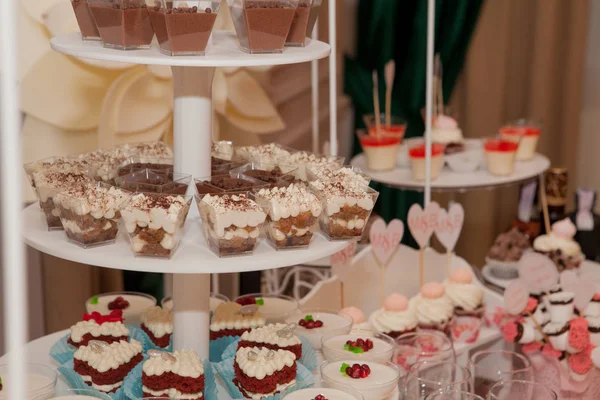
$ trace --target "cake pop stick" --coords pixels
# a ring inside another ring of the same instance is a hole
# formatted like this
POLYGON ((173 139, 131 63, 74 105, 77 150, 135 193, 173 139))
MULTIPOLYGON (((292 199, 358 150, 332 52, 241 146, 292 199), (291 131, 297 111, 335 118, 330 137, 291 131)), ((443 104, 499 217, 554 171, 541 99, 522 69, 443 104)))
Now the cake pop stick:
POLYGON ((340 282, 341 298, 341 305, 343 309, 345 304, 344 285, 344 281, 346 280, 350 273, 349 267, 350 265, 356 250, 357 242, 353 240, 349 243, 347 247, 340 251, 332 255, 330 259, 331 267, 333 272, 338 278, 340 282))
POLYGON ((544 174, 540 174, 539 179, 540 183, 539 188, 540 197, 542 204, 542 211, 543 211, 546 233, 551 233, 551 228, 549 218, 548 205, 546 196, 545 185, 545 181, 544 174))
POLYGON ((377 72, 378 71, 374 70, 372 75, 373 83, 373 91, 374 109, 376 129, 376 135, 379 137, 381 133, 380 109, 378 89, 378 77, 377 72))
POLYGON ((436 77, 435 81, 436 97, 434 97, 435 101, 437 104, 437 112, 436 117, 444 114, 444 107, 443 92, 442 77, 443 73, 440 55, 439 53, 435 55, 434 74, 436 77))
POLYGON ((394 81, 395 73, 395 60, 390 60, 385 66, 384 75, 386 86, 386 100, 385 109, 386 127, 391 126, 391 109, 392 93, 394 81))

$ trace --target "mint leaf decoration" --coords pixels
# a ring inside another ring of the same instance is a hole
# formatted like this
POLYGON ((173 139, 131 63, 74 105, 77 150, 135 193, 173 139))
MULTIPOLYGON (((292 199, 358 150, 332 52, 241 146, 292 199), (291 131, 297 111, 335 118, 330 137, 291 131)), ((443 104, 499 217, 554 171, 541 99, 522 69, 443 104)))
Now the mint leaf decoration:
POLYGON ((351 351, 351 346, 349 344, 345 344, 344 346, 344 350, 351 351))
POLYGON ((344 346, 344 350, 349 351, 355 354, 359 354, 364 353, 364 349, 362 347, 349 345, 350 344, 345 344, 344 346))
POLYGON ((346 363, 342 363, 340 370, 341 374, 342 372, 344 376, 348 375, 346 373, 346 369, 351 366, 350 365, 346 363))
POLYGON ((313 320, 313 316, 311 315, 306 315, 304 319, 306 320, 304 321, 309 321, 313 320))
POLYGON ((90 304, 94 305, 98 304, 99 300, 98 296, 93 296, 90 301, 90 304))
POLYGON ((256 298, 256 300, 255 300, 257 305, 260 306, 264 306, 264 299, 260 298, 256 298))

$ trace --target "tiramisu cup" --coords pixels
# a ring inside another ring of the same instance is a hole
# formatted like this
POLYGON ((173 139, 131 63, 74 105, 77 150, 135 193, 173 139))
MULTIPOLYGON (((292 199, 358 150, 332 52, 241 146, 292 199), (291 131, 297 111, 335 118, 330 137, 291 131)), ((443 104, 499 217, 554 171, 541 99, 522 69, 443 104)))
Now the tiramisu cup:
POLYGON ((186 195, 191 179, 191 175, 175 173, 167 173, 148 169, 144 169, 121 176, 115 179, 116 186, 133 192, 160 193, 186 195))
POLYGON ((522 119, 511 123, 499 129, 499 134, 501 138, 518 144, 516 159, 522 161, 532 159, 535 154, 536 149, 541 133, 540 125, 536 122, 522 119))
POLYGON ((92 179, 86 174, 81 173, 63 172, 49 172, 39 171, 33 174, 33 180, 40 206, 46 216, 46 220, 49 230, 60 229, 64 229, 60 217, 60 212, 54 201, 54 197, 59 193, 77 184, 92 183, 92 179))
POLYGON ((283 49, 295 15, 299 0, 228 0, 234 25, 241 49, 246 52, 253 54, 270 53, 282 53, 283 49))
POLYGON ((319 199, 307 188, 302 185, 290 184, 292 185, 259 190, 254 194, 255 200, 263 209, 267 213, 266 232, 269 243, 277 250, 292 248, 308 247, 310 243, 319 217, 322 211, 322 205, 319 199))
POLYGON ((569 322, 572 318, 574 314, 574 300, 575 294, 571 292, 558 292, 547 297, 550 305, 550 315, 552 323, 565 323, 569 322))
POLYGON ((488 172, 497 176, 507 176, 513 173, 514 169, 518 144, 510 141, 495 139, 488 139, 484 145, 484 150, 488 172))
POLYGON ((118 172, 118 176, 122 176, 141 170, 147 169, 163 173, 173 173, 173 157, 157 157, 136 155, 127 158, 124 162, 119 165, 118 172))
POLYGON ((592 345, 597 347, 600 346, 600 317, 587 317, 588 325, 588 331, 590 335, 590 340, 592 345))
POLYGON ((219 257, 252 253, 257 243, 266 214, 258 204, 249 198, 248 193, 230 193, 232 194, 197 195, 196 200, 203 224, 208 247, 219 257))
POLYGON ((88 0, 71 0, 72 5, 75 15, 81 34, 83 40, 99 41, 101 38, 98 30, 94 21, 88 5, 88 0))
POLYGON ((117 147, 125 151, 126 151, 129 156, 134 156, 141 157, 143 162, 148 162, 143 158, 173 158, 173 152, 171 148, 165 143, 161 141, 147 141, 149 142, 144 142, 128 143, 117 147))
POLYGON ((33 190, 37 190, 33 179, 36 172, 69 172, 86 174, 92 176, 94 172, 94 168, 92 164, 86 160, 78 157, 62 156, 50 157, 36 161, 23 164, 29 182, 33 190))
POLYGON ((220 140, 222 141, 213 141, 211 148, 211 157, 218 157, 224 160, 232 160, 233 156, 234 147, 233 149, 233 143, 230 141, 220 140))
POLYGON ((371 181, 371 177, 358 167, 352 166, 343 166, 340 168, 335 165, 326 165, 328 166, 309 167, 307 174, 309 181, 320 180, 327 182, 338 182, 342 183, 347 182, 358 182, 359 184, 368 185, 371 181))
POLYGON ((189 196, 142 193, 138 193, 129 198, 121 207, 122 221, 130 239, 135 256, 143 256, 165 258, 170 258, 176 250, 181 238, 184 223, 193 197, 189 196))
POLYGON ((543 332, 548 336, 549 340, 553 347, 555 349, 559 351, 566 351, 568 345, 569 323, 555 323, 553 322, 548 324, 543 328, 543 332))
POLYGON ((94 171, 93 178, 97 181, 101 181, 112 185, 115 183, 115 179, 118 175, 119 166, 128 160, 128 154, 123 149, 117 148, 105 150, 100 149, 90 152, 81 154, 77 156, 78 159, 87 162, 93 165, 94 171))
POLYGON ((95 22, 105 47, 123 50, 145 49, 150 48, 150 44, 153 38, 154 34, 145 0, 87 0, 95 22))
POLYGON ((171 56, 184 55, 205 55, 206 48, 220 7, 220 1, 199 0, 185 1, 162 0, 149 7, 149 15, 158 40, 161 53, 171 56))
POLYGON ((101 183, 91 183, 77 184, 54 196, 54 203, 59 211, 60 219, 66 234, 70 241, 85 248, 114 242, 118 232, 118 221, 120 217, 119 205, 128 199, 131 193, 100 182, 101 183))
MULTIPOLYGON (((424 144, 409 148, 409 155, 413 180, 421 181, 425 181, 426 167, 426 152, 425 145, 424 144)), ((439 176, 444 164, 444 145, 438 144, 432 144, 431 153, 431 179, 434 180, 439 176)))
POLYGON ((231 171, 231 174, 222 174, 209 177, 197 178, 195 180, 197 191, 197 193, 234 192, 243 192, 255 190, 271 186, 268 183, 252 178, 246 176, 242 174, 231 171))
POLYGON ((294 153, 286 160, 282 159, 278 160, 280 165, 286 164, 298 169, 295 172, 296 178, 304 182, 308 181, 307 171, 310 169, 323 168, 336 169, 342 166, 344 161, 344 157, 330 156, 323 155, 302 151, 294 153))

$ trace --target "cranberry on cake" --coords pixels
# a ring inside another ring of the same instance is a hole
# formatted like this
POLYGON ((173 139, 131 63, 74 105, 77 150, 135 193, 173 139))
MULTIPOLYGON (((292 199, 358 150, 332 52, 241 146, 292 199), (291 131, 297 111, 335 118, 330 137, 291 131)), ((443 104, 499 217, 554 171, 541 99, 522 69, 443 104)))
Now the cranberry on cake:
POLYGON ((247 305, 243 306, 234 302, 228 302, 220 305, 216 308, 210 324, 210 339, 215 340, 222 337, 231 336, 239 336, 248 331, 265 325, 266 320, 258 310, 258 305, 247 305))
POLYGON ((85 183, 75 185, 62 192, 58 193, 54 198, 54 203, 59 211, 60 219, 67 235, 70 240, 85 247, 114 241, 118 231, 118 221, 120 217, 119 205, 129 197, 130 193, 103 183, 85 183))
POLYGON ((273 350, 286 350, 292 352, 298 361, 302 355, 302 345, 300 339, 294 333, 295 325, 278 323, 276 324, 271 324, 243 333, 238 344, 238 349, 245 347, 262 347, 273 350))
POLYGON ((122 340, 127 341, 130 332, 128 328, 124 325, 124 321, 121 310, 115 310, 107 315, 102 315, 97 312, 83 314, 83 321, 81 321, 71 327, 68 343, 78 348, 82 346, 86 346, 92 340, 97 340, 108 343, 118 342, 122 340))
POLYGON ((286 187, 276 187, 269 189, 262 189, 255 194, 256 201, 267 213, 267 236, 276 249, 296 247, 305 247, 309 245, 313 235, 312 231, 322 211, 322 205, 318 198, 303 185, 292 184, 286 187))
POLYGON ((129 235, 134 253, 142 256, 171 257, 179 244, 182 228, 191 203, 191 196, 178 196, 161 194, 137 193, 125 202, 121 209, 122 220, 129 235))
POLYGON ((296 356, 292 352, 284 350, 271 350, 267 348, 248 347, 238 349, 234 363, 234 368, 235 376, 234 383, 246 398, 258 399, 272 395, 281 392, 296 382, 297 369, 296 360, 296 356))
POLYGON ((206 239, 211 250, 219 256, 238 254, 252 252, 256 245, 262 225, 265 221, 266 215, 260 206, 244 193, 237 194, 211 195, 197 196, 198 209, 203 222, 206 239))
POLYGON ((170 353, 154 350, 149 350, 147 354, 151 357, 144 362, 142 369, 142 391, 144 397, 150 397, 193 400, 202 399, 205 386, 204 368, 201 360, 197 353, 193 350, 188 350, 177 351, 170 353))
POLYGON ((164 348, 169 346, 171 336, 173 332, 172 312, 157 305, 146 310, 141 316, 141 328, 149 337, 154 344, 159 347, 164 348))
POLYGON ((83 380, 88 385, 102 392, 109 393, 114 393, 122 386, 125 378, 133 368, 143 360, 142 345, 140 342, 133 340, 129 342, 123 340, 109 344, 101 341, 90 341, 87 346, 80 347, 74 354, 74 371, 80 375, 83 380))

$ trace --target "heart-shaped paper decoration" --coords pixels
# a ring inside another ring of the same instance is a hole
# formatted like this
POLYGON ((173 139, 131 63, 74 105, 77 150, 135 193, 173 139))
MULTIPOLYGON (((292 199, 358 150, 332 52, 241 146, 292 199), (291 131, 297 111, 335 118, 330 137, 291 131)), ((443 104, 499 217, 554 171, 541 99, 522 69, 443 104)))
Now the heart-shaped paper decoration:
POLYGON ((548 292, 559 280, 559 274, 554 262, 547 257, 541 254, 533 252, 530 252, 523 255, 518 264, 519 274, 521 278, 528 286, 532 292, 548 292))
POLYGON ((508 313, 513 315, 517 315, 521 314, 526 307, 529 297, 529 292, 527 286, 522 280, 517 280, 512 283, 505 289, 504 296, 504 302, 505 308, 508 313))
POLYGON ((355 254, 357 243, 356 241, 351 241, 347 247, 340 251, 332 255, 330 259, 333 273, 339 278, 342 283, 346 280, 346 278, 349 274, 350 267, 348 268, 355 254))
POLYGON ((560 275, 560 280, 562 289, 575 294, 574 301, 575 305, 578 310, 583 312, 597 291, 596 284, 593 282, 581 280, 576 274, 575 272, 567 270, 562 272, 560 275))
POLYGON ((452 203, 446 213, 446 209, 440 209, 439 211, 437 224, 435 228, 435 233, 438 239, 448 252, 453 251, 459 238, 464 222, 464 208, 458 203, 452 203))
POLYGON ((424 248, 427 244, 437 225, 440 208, 437 202, 430 202, 423 211, 419 204, 413 204, 409 210, 408 215, 408 225, 411 233, 421 248, 424 248))
POLYGON ((392 256, 399 245, 404 233, 404 225, 402 221, 398 219, 394 219, 386 226, 385 222, 381 219, 378 219, 372 224, 370 232, 370 241, 374 255, 380 263, 385 266, 389 261, 392 256))
POLYGON ((576 273, 574 271, 570 270, 564 270, 564 271, 560 273, 560 284, 562 288, 566 290, 571 291, 566 288, 578 284, 580 280, 576 273))

